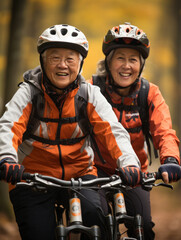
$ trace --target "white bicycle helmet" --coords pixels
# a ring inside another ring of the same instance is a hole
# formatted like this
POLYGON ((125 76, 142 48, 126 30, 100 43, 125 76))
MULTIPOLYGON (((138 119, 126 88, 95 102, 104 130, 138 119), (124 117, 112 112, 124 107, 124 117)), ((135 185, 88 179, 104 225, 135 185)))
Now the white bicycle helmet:
POLYGON ((67 48, 72 49, 80 53, 83 57, 84 58, 86 58, 88 51, 88 42, 84 34, 78 29, 72 26, 66 24, 63 24, 59 25, 55 25, 51 27, 46 29, 39 37, 37 47, 38 51, 40 54, 44 51, 49 48, 67 48))

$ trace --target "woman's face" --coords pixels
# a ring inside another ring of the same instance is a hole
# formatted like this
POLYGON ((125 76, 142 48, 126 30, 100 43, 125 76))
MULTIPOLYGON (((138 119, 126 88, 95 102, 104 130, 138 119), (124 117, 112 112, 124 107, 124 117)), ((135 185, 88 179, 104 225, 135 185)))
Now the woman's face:
POLYGON ((129 48, 119 48, 117 49, 116 49, 111 60, 109 64, 109 69, 111 73, 114 80, 115 84, 120 86, 122 87, 126 87, 130 85, 135 81, 139 74, 141 65, 140 60, 140 54, 137 50, 129 48))
MULTIPOLYGON (((75 80, 79 72, 80 66, 81 61, 80 60, 79 53, 73 50, 61 48, 50 48, 46 50, 46 54, 44 57, 44 66, 46 74, 48 78, 51 82, 54 85, 59 88, 65 88, 75 80)), ((56 91, 58 91, 57 88, 56 91)))

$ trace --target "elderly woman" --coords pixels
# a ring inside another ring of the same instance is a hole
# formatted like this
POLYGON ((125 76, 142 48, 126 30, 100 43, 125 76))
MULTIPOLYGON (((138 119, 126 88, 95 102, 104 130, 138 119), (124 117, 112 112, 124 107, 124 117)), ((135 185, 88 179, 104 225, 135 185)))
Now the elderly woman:
MULTIPOLYGON (((21 180, 23 171, 42 174, 68 180, 72 178, 81 178, 85 180, 93 179, 97 177, 97 170, 94 163, 94 154, 93 149, 90 143, 90 136, 84 134, 79 124, 76 102, 75 98, 82 86, 83 82, 87 85, 87 91, 88 101, 86 109, 88 118, 94 132, 95 139, 99 139, 108 151, 114 165, 123 170, 128 170, 127 176, 132 176, 131 181, 126 183, 133 185, 139 183, 140 175, 139 161, 131 145, 129 135, 118 121, 111 107, 100 92, 99 88, 87 83, 80 74, 84 59, 86 58, 88 51, 88 42, 85 36, 81 31, 74 27, 69 25, 62 24, 53 26, 45 30, 40 36, 38 40, 38 52, 40 55, 40 66, 28 71, 24 75, 24 81, 12 99, 7 105, 7 109, 0 120, 0 158, 1 178, 6 181, 13 184, 21 180)), ((10 198, 14 209, 22 240, 55 240, 55 228, 56 224, 54 210, 54 206, 57 201, 63 205, 67 205, 68 198, 66 193, 63 191, 56 193, 49 192, 45 194, 40 192, 34 192, 29 189, 20 189, 10 185, 10 198)), ((83 222, 85 226, 99 225, 101 232, 101 239, 105 239, 106 233, 106 227, 99 194, 97 191, 91 191, 83 188, 81 198, 83 222)), ((81 239, 88 239, 85 235, 81 239)))
MULTIPOLYGON (((141 163, 141 168, 143 172, 147 172, 149 162, 148 157, 146 143, 148 143, 148 149, 150 150, 149 139, 151 136, 155 149, 159 150, 161 166, 159 170, 165 183, 179 180, 180 176, 179 171, 180 158, 179 147, 179 141, 174 130, 172 128, 172 124, 169 109, 165 102, 162 95, 159 90, 158 86, 151 83, 141 77, 145 62, 149 55, 150 44, 146 34, 136 26, 126 23, 110 29, 105 36, 102 47, 105 58, 98 63, 97 74, 92 76, 91 83, 100 87, 101 91, 111 105, 118 119, 130 134, 131 142, 134 149, 141 163)), ((136 188, 125 193, 126 206, 129 215, 141 214, 143 217, 145 239, 149 240, 154 239, 154 233, 152 229, 154 225, 151 219, 150 206, 150 193, 137 186, 136 188)), ((115 170, 107 155, 103 145, 99 143, 100 150, 103 150, 102 155, 108 163, 104 164, 97 160, 96 165, 99 170, 99 176, 105 176, 105 174, 113 174, 115 170)), ((133 227, 129 226, 128 232, 129 236, 134 237, 133 227)))

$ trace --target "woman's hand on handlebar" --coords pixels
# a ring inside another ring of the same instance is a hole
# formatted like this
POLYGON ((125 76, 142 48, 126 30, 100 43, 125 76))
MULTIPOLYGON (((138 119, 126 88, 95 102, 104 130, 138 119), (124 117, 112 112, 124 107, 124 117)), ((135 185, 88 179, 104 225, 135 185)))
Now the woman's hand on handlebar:
POLYGON ((5 162, 1 164, 0 169, 0 179, 5 181, 9 183, 16 184, 16 183, 21 181, 22 180, 22 176, 24 171, 24 166, 16 163, 17 162, 5 162))
POLYGON ((125 167, 119 168, 119 174, 122 180, 123 184, 125 184, 125 185, 133 187, 139 185, 141 181, 141 176, 142 176, 140 168, 133 166, 129 166, 125 167))
POLYGON ((181 179, 181 169, 180 165, 173 163, 166 163, 168 164, 164 164, 159 167, 159 171, 161 175, 164 182, 164 183, 169 184, 167 183, 175 182, 181 179))

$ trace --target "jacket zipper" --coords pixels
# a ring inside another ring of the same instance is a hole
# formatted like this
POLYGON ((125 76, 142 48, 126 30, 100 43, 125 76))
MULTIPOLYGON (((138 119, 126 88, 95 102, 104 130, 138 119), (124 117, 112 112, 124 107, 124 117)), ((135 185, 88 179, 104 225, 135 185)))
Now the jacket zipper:
MULTIPOLYGON (((64 101, 61 106, 60 108, 59 119, 57 130, 56 137, 56 139, 60 139, 60 135, 61 125, 62 125, 60 120, 61 120, 62 111, 63 107, 65 101, 64 101)), ((65 171, 64 166, 62 161, 61 148, 59 144, 57 144, 58 149, 59 153, 59 158, 60 164, 62 168, 62 179, 64 179, 65 175, 65 171)))
MULTIPOLYGON (((121 124, 122 119, 123 111, 120 111, 119 123, 120 122, 121 124)), ((122 97, 121 102, 121 104, 124 104, 124 97, 122 97)))

